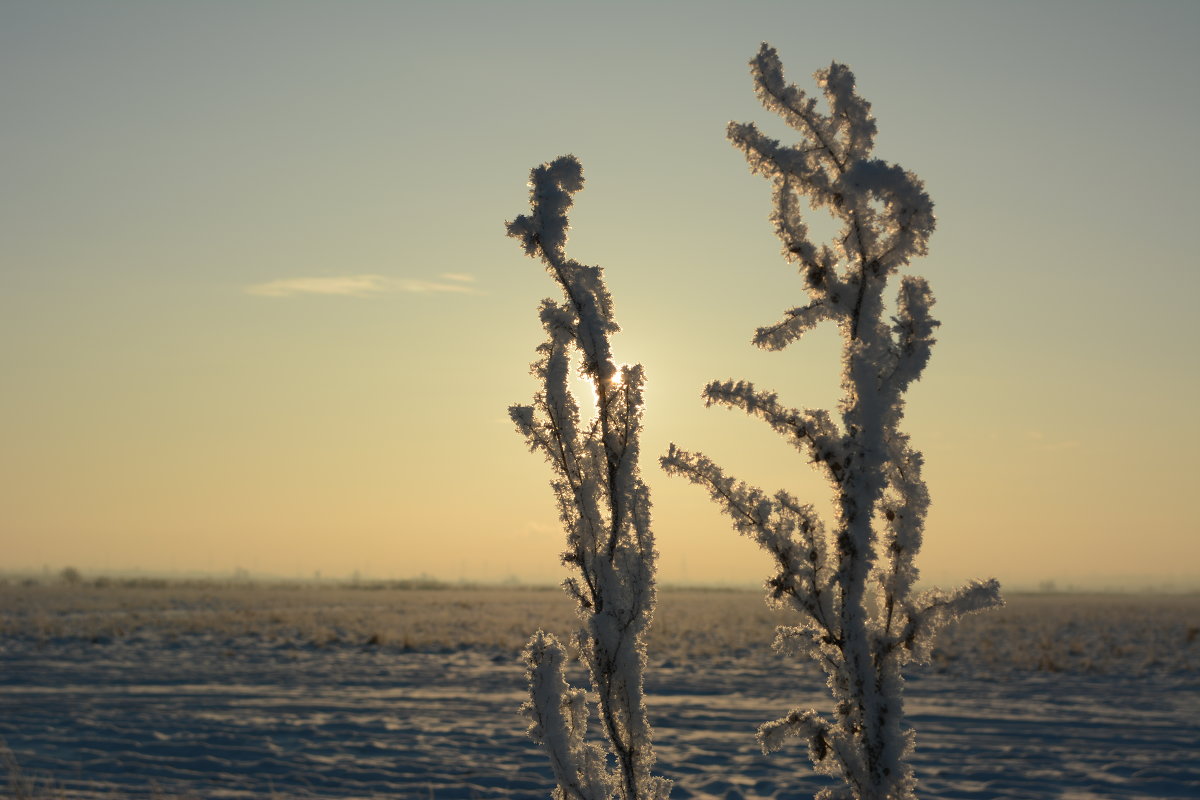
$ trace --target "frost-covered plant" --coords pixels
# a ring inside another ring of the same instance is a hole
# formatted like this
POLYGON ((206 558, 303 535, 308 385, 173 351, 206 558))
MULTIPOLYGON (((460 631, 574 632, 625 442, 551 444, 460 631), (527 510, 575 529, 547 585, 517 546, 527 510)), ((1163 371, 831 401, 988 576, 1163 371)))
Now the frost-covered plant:
POLYGON ((751 169, 774 182, 772 221, 786 259, 799 265, 809 302, 786 312, 781 322, 758 330, 753 343, 769 350, 782 349, 825 320, 837 322, 843 339, 843 390, 839 420, 826 410, 798 410, 781 405, 777 395, 742 381, 711 382, 703 391, 706 403, 737 407, 764 420, 808 457, 833 485, 835 515, 829 531, 813 508, 783 491, 770 495, 731 478, 705 456, 671 447, 661 465, 707 488, 741 532, 771 553, 778 572, 767 581, 770 602, 794 609, 801 624, 779 628, 774 646, 782 652, 814 658, 826 670, 835 702, 832 716, 798 708, 758 729, 763 751, 778 750, 790 735, 804 739, 816 770, 845 781, 817 795, 825 799, 896 800, 914 797, 915 779, 908 761, 914 737, 903 721, 901 666, 910 660, 927 663, 934 632, 957 616, 1001 604, 997 581, 974 582, 953 592, 914 591, 915 563, 929 500, 921 475, 922 459, 901 430, 905 391, 926 367, 938 322, 929 314, 934 298, 922 277, 902 276, 893 317, 884 313, 884 288, 889 277, 925 250, 935 222, 930 199, 916 175, 871 156, 876 128, 869 104, 856 94, 851 70, 837 62, 815 74, 829 106, 829 115, 817 111, 815 99, 785 82, 777 53, 765 43, 751 63, 756 92, 763 104, 800 133, 801 141, 790 147, 768 137, 752 124, 730 124, 727 137, 745 154, 751 169), (825 208, 844 225, 832 243, 815 245, 801 216, 800 194, 814 210, 825 208))
POLYGON ((597 711, 609 754, 585 738, 589 713, 585 690, 570 687, 564 677, 567 652, 557 638, 539 629, 524 651, 531 698, 521 708, 529 723, 529 735, 548 753, 557 783, 555 798, 649 800, 667 797, 671 782, 652 774, 654 755, 643 695, 643 671, 646 661, 645 635, 655 606, 655 554, 651 530, 649 493, 639 474, 639 440, 643 402, 643 373, 640 365, 615 365, 608 337, 620 329, 614 321, 612 302, 599 267, 584 265, 566 256, 567 213, 583 183, 582 166, 570 154, 531 170, 531 212, 507 223, 508 235, 519 239, 527 255, 539 257, 564 294, 563 301, 543 300, 539 315, 547 336, 530 371, 543 383, 530 405, 512 405, 509 414, 533 451, 543 452, 555 473, 551 483, 568 541, 561 560, 574 573, 562 585, 576 602, 581 625, 573 637, 598 698, 597 711), (573 353, 580 373, 594 391, 595 416, 582 422, 578 403, 568 385, 573 353))

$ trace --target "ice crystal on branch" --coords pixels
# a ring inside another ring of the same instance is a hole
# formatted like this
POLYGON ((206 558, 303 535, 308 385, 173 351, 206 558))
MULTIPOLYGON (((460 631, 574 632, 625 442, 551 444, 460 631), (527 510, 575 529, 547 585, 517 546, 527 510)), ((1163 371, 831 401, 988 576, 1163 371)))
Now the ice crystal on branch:
POLYGON ((529 734, 548 754, 557 781, 556 798, 584 800, 656 800, 667 797, 671 782, 652 775, 654 755, 643 695, 643 672, 646 661, 645 638, 655 603, 655 550, 651 531, 649 493, 638 472, 644 376, 640 365, 615 365, 608 337, 617 331, 611 300, 600 267, 582 265, 566 255, 568 212, 584 181, 580 162, 568 154, 531 170, 531 212, 507 223, 508 234, 520 241, 527 255, 539 257, 564 294, 561 300, 545 299, 540 306, 540 318, 547 337, 531 370, 542 384, 531 405, 512 405, 509 414, 533 451, 540 451, 552 466, 552 486, 568 545, 561 558, 572 574, 563 586, 576 602, 581 626, 572 639, 589 671, 608 755, 585 740, 588 712, 584 690, 570 687, 562 674, 566 653, 556 638, 538 630, 524 652, 531 697, 521 709, 530 722, 529 734), (595 418, 583 421, 578 402, 568 386, 573 352, 577 357, 580 372, 595 391, 595 418))
POLYGON ((798 708, 759 729, 763 751, 778 750, 789 736, 805 739, 815 769, 843 780, 841 788, 824 790, 820 797, 895 800, 913 799, 916 782, 908 760, 914 736, 903 722, 902 667, 910 660, 927 661, 935 631, 957 616, 1001 604, 997 582, 975 582, 954 592, 916 592, 916 556, 930 499, 921 476, 922 459, 901 430, 905 392, 927 365, 938 322, 931 315, 933 297, 924 278, 902 276, 893 318, 884 319, 884 293, 889 278, 926 250, 935 222, 932 203, 916 175, 872 156, 876 126, 868 103, 856 93, 852 71, 837 62, 815 74, 829 112, 818 111, 817 100, 784 80, 778 54, 765 43, 750 65, 758 98, 801 135, 798 143, 788 146, 763 134, 754 124, 729 124, 728 139, 745 154, 751 170, 773 181, 772 223, 786 259, 798 265, 809 301, 785 312, 781 321, 757 330, 753 342, 766 350, 783 350, 821 322, 836 321, 843 337, 843 370, 840 421, 827 411, 784 407, 775 393, 762 391, 745 381, 713 381, 703 391, 706 403, 738 408, 761 419, 796 446, 828 480, 834 495, 835 517, 827 528, 812 509, 782 491, 772 495, 732 479, 707 457, 671 446, 661 466, 704 487, 733 520, 735 529, 753 539, 773 557, 777 573, 767 581, 770 602, 794 609, 800 624, 780 629, 774 646, 782 652, 817 660, 826 671, 835 702, 830 716, 798 708), (801 198, 813 209, 826 209, 842 224, 832 242, 814 242, 804 221, 801 198))

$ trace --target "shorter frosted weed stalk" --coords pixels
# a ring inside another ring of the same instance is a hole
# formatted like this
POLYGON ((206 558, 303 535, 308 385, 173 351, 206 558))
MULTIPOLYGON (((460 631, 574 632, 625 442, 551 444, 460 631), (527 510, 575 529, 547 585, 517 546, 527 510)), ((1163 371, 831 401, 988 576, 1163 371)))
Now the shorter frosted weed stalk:
POLYGON ((620 330, 614 320, 612 302, 599 267, 583 265, 565 255, 569 208, 583 184, 582 166, 570 154, 531 170, 531 212, 507 223, 508 235, 520 241, 527 255, 539 257, 564 294, 564 300, 543 299, 539 314, 548 339, 540 346, 531 372, 543 383, 530 405, 512 405, 509 414, 533 451, 543 452, 555 473, 551 483, 568 541, 562 562, 573 572, 563 586, 576 603, 581 626, 572 638, 590 674, 608 754, 585 738, 589 710, 584 690, 571 687, 564 678, 566 650, 556 637, 539 629, 524 651, 531 698, 521 708, 530 723, 529 735, 547 751, 557 781, 557 798, 651 800, 667 797, 671 782, 652 775, 654 756, 643 696, 644 640, 655 607, 655 554, 650 526, 650 499, 638 467, 644 380, 641 365, 614 365, 608 336, 620 330), (596 408, 594 418, 585 423, 568 384, 572 352, 580 362, 579 372, 593 387, 596 408))
POLYGON ((900 429, 906 390, 927 364, 937 323, 929 313, 934 299, 924 278, 902 276, 894 316, 885 319, 883 296, 887 279, 925 249, 935 221, 930 200, 917 176, 871 156, 876 128, 868 103, 856 93, 851 70, 837 62, 815 74, 831 109, 828 116, 816 111, 816 100, 785 81, 776 51, 764 44, 751 65, 758 98, 802 136, 799 144, 787 146, 766 136, 754 124, 730 124, 727 137, 745 154, 751 169, 774 182, 772 222, 787 260, 798 264, 810 302, 787 311, 782 322, 757 330, 753 343, 768 350, 780 350, 823 321, 835 321, 844 340, 840 423, 828 411, 785 408, 776 395, 742 381, 713 381, 704 390, 705 403, 736 407, 762 419, 797 448, 828 478, 834 493, 835 519, 830 533, 813 508, 782 491, 772 495, 732 479, 707 457, 671 446, 662 466, 705 487, 733 520, 735 528, 770 552, 778 572, 767 581, 770 602, 795 610, 801 624, 778 629, 775 648, 817 660, 827 672, 835 703, 832 716, 798 708, 758 730, 764 752, 779 749, 790 735, 804 740, 817 771, 842 779, 842 786, 821 791, 819 798, 901 800, 914 797, 916 782, 908 762, 914 735, 903 723, 902 666, 910 660, 927 662, 935 631, 958 616, 1001 604, 997 582, 974 582, 954 592, 915 592, 916 565, 929 499, 921 474, 922 458, 900 429), (813 209, 827 208, 844 226, 832 245, 812 243, 800 209, 801 194, 813 209))

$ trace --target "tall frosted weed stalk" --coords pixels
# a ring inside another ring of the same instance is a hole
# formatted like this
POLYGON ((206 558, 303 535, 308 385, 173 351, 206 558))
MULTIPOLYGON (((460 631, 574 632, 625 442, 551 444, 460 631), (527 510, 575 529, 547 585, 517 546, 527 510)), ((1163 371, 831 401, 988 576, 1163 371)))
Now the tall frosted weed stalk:
POLYGON ((607 752, 584 738, 590 713, 585 690, 571 687, 564 678, 567 651, 556 637, 539 629, 524 650, 531 698, 521 708, 529 722, 529 734, 549 756, 557 784, 555 798, 649 800, 667 797, 671 782, 652 775, 654 756, 643 696, 643 672, 646 661, 645 635, 655 606, 655 554, 651 532, 649 493, 639 474, 639 436, 641 428, 643 375, 641 365, 615 365, 608 337, 619 330, 600 267, 582 265, 565 254, 571 196, 584 185, 581 164, 572 156, 564 156, 531 170, 531 212, 507 223, 508 234, 520 241, 527 255, 539 257, 564 294, 563 300, 544 299, 539 311, 546 338, 531 369, 542 385, 530 405, 512 405, 509 414, 532 450, 543 453, 553 469, 552 487, 568 540, 562 561, 572 573, 563 586, 576 603, 581 626, 572 638, 590 675, 607 752), (595 416, 585 423, 568 383, 573 353, 595 394, 595 416))
POLYGON ((828 528, 811 507, 782 490, 772 495, 731 478, 707 457, 671 446, 661 466, 706 488, 742 532, 771 554, 777 571, 767 582, 770 602, 795 610, 800 624, 779 628, 774 646, 784 653, 815 659, 825 669, 834 701, 832 715, 799 708, 760 727, 758 737, 765 752, 780 749, 789 736, 803 739, 817 771, 842 779, 842 785, 819 792, 820 799, 899 800, 913 797, 916 782, 908 760, 915 740, 903 717, 901 667, 910 660, 928 662, 935 631, 958 616, 1002 604, 997 581, 974 582, 953 592, 914 590, 915 564, 930 498, 921 477, 922 459, 901 430, 905 392, 927 366, 937 324, 930 314, 934 299, 923 277, 901 276, 893 316, 885 316, 884 293, 889 278, 925 251, 935 224, 932 202, 916 175, 871 156, 876 128, 868 103, 856 94, 853 73, 837 62, 815 74, 830 113, 819 113, 816 100, 785 81, 776 51, 765 43, 750 64, 758 98, 801 135, 797 145, 785 145, 763 134, 754 124, 729 124, 728 139, 745 154, 752 171, 773 181, 772 222, 785 258, 799 267, 809 302, 786 311, 780 322, 757 330, 753 343, 769 350, 782 350, 821 322, 835 321, 844 340, 840 420, 826 410, 786 408, 776 395, 744 381, 713 381, 702 392, 707 403, 739 408, 763 420, 798 449, 829 479, 834 495, 834 517, 828 528), (843 226, 830 244, 813 243, 802 217, 801 195, 814 210, 827 209, 843 226))

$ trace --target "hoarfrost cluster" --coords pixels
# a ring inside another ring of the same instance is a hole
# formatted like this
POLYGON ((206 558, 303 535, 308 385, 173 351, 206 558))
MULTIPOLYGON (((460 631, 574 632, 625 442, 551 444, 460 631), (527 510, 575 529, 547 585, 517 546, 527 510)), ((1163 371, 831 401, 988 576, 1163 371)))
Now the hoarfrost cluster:
POLYGON ((902 276, 893 318, 884 317, 887 279, 925 251, 935 223, 932 203, 916 175, 872 156, 876 126, 868 103, 857 94, 852 71, 837 62, 815 74, 830 113, 817 110, 817 100, 785 80, 777 53, 765 43, 750 65, 758 98, 801 135, 798 144, 784 145, 750 124, 730 124, 727 137, 744 153, 751 169, 774 183, 772 221, 785 258, 799 266, 809 301, 785 312, 781 321, 757 330, 753 342, 764 349, 781 350, 823 321, 835 321, 843 338, 843 392, 838 417, 825 410, 791 408, 747 381, 713 381, 704 390, 705 403, 737 408, 763 420, 792 443, 828 479, 835 496, 835 517, 828 528, 811 507, 782 490, 771 495, 731 478, 709 458, 671 446, 661 465, 706 488, 742 532, 770 553, 778 571, 767 582, 770 602, 794 609, 800 624, 780 627, 774 646, 783 653, 816 660, 824 668, 835 702, 832 716, 799 707, 760 728, 758 736, 765 752, 780 749, 788 736, 803 739, 816 770, 842 779, 842 786, 822 791, 824 798, 913 798, 916 781, 908 762, 914 735, 904 724, 901 669, 908 660, 928 661, 934 633, 951 619, 1001 603, 996 581, 975 582, 953 592, 915 592, 916 557, 930 500, 921 476, 922 459, 900 427, 906 390, 928 364, 937 321, 930 315, 934 297, 923 277, 902 276), (826 209, 843 224, 832 243, 814 243, 803 218, 801 196, 813 210, 826 209))
POLYGON ((652 774, 654 755, 643 695, 643 672, 646 661, 645 635, 655 607, 655 550, 651 531, 649 493, 640 476, 638 464, 644 381, 641 365, 615 365, 608 337, 619 330, 600 267, 582 265, 565 254, 571 196, 583 187, 583 173, 579 161, 569 154, 531 170, 531 212, 508 223, 508 234, 520 241, 527 255, 538 256, 563 292, 563 300, 544 299, 539 314, 547 337, 531 370, 543 385, 530 404, 510 407, 510 415, 532 450, 543 453, 555 474, 551 484, 568 541, 562 560, 572 573, 563 586, 576 603, 581 625, 572 639, 589 671, 608 754, 585 739, 589 712, 584 690, 569 686, 563 673, 567 650, 554 635, 538 630, 524 651, 531 697, 521 709, 529 721, 529 735, 547 751, 557 781, 557 798, 651 800, 667 796, 671 783, 652 774), (596 415, 585 423, 569 384, 572 350, 578 355, 580 373, 595 391, 596 415))

